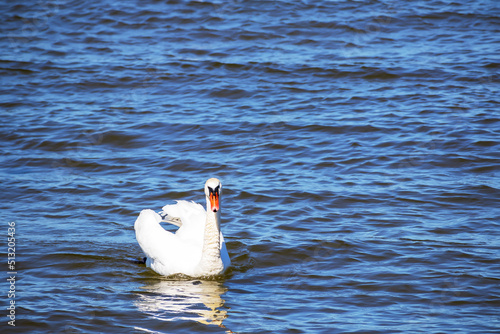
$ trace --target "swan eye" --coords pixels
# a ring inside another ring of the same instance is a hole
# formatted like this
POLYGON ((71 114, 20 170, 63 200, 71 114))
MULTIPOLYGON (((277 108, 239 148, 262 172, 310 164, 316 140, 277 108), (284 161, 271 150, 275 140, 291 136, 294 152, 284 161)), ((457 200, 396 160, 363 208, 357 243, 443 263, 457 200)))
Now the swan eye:
POLYGON ((209 191, 210 194, 215 193, 219 193, 220 191, 220 185, 217 186, 217 188, 216 186, 214 190, 212 187, 208 186, 207 187, 209 191))

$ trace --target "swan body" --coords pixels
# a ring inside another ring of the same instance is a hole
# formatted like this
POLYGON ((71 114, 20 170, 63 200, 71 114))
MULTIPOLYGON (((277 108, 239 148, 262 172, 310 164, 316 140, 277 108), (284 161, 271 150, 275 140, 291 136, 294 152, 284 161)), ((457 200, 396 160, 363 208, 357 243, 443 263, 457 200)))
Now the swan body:
POLYGON ((202 205, 182 200, 172 205, 167 205, 162 208, 161 215, 150 209, 142 210, 134 225, 137 240, 146 257, 146 265, 159 274, 167 276, 178 274, 184 274, 192 277, 211 276, 223 273, 230 265, 230 260, 222 233, 220 229, 220 201, 221 185, 219 179, 211 178, 205 183, 205 190, 207 205, 206 211, 202 205), (165 230, 159 223, 168 222, 181 227, 174 233, 165 230))

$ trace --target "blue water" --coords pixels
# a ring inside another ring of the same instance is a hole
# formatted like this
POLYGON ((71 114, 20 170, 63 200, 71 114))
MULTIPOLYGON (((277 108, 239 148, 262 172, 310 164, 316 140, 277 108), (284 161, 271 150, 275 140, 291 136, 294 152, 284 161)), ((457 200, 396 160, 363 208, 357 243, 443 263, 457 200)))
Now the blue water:
POLYGON ((55 333, 500 333, 500 140, 499 85, 500 6, 497 1, 456 2, 452 1, 148 1, 120 3, 106 0, 81 2, 40 1, 6 2, 1 6, 0 62, 1 102, 0 149, 0 203, 4 238, 2 271, 8 279, 8 223, 15 222, 15 297, 8 297, 9 283, 4 281, 2 328, 14 332, 55 333), (136 260, 142 257, 132 226, 142 208, 158 210, 180 198, 203 203, 203 183, 210 177, 218 177, 223 183, 222 228, 234 267, 225 276, 215 280, 176 280, 159 276, 136 260), (8 324, 10 302, 15 301, 15 327, 8 324))

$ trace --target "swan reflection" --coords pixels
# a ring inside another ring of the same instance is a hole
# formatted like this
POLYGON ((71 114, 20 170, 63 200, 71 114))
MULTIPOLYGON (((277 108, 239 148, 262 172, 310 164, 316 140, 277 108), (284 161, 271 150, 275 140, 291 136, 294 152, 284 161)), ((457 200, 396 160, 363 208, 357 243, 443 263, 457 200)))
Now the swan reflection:
POLYGON ((157 319, 164 321, 189 320, 194 320, 204 324, 216 325, 223 327, 222 323, 227 317, 227 310, 221 309, 225 302, 221 297, 227 290, 222 283, 215 281, 201 281, 165 280, 141 287, 145 291, 138 298, 135 303, 139 310, 157 319))

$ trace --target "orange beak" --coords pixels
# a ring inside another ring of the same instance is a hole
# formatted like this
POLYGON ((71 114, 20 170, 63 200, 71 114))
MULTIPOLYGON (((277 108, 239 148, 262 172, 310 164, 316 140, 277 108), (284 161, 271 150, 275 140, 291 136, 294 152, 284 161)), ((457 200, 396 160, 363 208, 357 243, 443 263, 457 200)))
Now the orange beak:
POLYGON ((209 198, 210 200, 211 209, 214 213, 215 212, 219 211, 219 195, 218 191, 214 191, 216 192, 210 192, 209 198))

